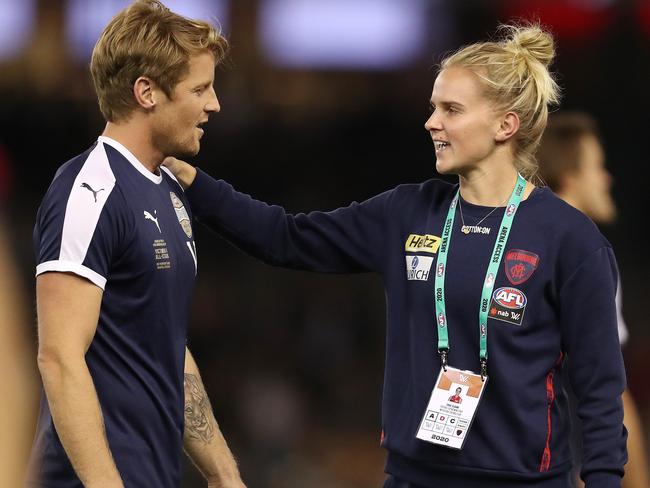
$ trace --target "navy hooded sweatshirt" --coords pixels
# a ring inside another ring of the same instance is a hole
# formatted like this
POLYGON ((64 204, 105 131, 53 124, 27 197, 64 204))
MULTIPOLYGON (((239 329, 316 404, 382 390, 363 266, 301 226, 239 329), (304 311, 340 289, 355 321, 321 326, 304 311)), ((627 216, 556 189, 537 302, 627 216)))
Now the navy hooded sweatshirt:
MULTIPOLYGON (((611 246, 589 219, 544 188, 537 188, 519 206, 496 278, 488 322, 489 381, 462 450, 455 450, 418 440, 415 436, 441 366, 437 348, 434 294, 434 278, 438 246, 448 208, 459 187, 438 180, 402 185, 365 201, 332 211, 290 215, 283 208, 259 202, 200 171, 187 193, 196 218, 246 252, 272 265, 312 271, 337 273, 376 272, 384 279, 387 304, 386 358, 382 407, 382 446, 388 451, 386 472, 418 486, 551 487, 566 487, 571 461, 569 444, 570 418, 561 371, 567 356, 568 376, 579 400, 578 411, 584 430, 582 473, 588 488, 619 488, 627 455, 621 395, 625 387, 625 373, 618 339, 615 299, 618 272, 611 246)), ((480 224, 490 232, 463 235, 457 211, 447 263, 445 294, 450 349, 449 364, 460 369, 479 371, 478 313, 483 281, 504 212, 498 208, 480 224)), ((492 209, 461 201, 466 225, 474 225, 492 209)))

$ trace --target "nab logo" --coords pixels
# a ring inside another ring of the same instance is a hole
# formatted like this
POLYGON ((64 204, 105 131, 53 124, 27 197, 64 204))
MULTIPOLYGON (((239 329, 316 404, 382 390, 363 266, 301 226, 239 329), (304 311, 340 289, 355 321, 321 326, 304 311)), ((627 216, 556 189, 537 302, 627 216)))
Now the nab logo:
POLYGON ((511 287, 499 288, 494 294, 494 298, 497 303, 502 306, 509 309, 520 309, 526 306, 527 300, 526 296, 519 290, 511 287))
POLYGON ((461 382, 466 383, 468 382, 468 377, 465 375, 461 373, 459 373, 459 378, 461 382))

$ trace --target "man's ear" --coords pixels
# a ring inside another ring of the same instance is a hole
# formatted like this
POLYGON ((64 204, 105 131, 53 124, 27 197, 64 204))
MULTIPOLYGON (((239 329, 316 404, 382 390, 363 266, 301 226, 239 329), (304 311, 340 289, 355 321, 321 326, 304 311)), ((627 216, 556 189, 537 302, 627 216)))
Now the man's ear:
POLYGON ((495 135, 495 140, 498 142, 505 142, 517 133, 520 125, 520 121, 518 115, 514 112, 507 112, 502 118, 498 129, 495 135))
POLYGON ((142 76, 135 80, 133 87, 133 91, 135 99, 140 107, 146 110, 150 110, 155 107, 156 103, 155 85, 149 78, 142 76))

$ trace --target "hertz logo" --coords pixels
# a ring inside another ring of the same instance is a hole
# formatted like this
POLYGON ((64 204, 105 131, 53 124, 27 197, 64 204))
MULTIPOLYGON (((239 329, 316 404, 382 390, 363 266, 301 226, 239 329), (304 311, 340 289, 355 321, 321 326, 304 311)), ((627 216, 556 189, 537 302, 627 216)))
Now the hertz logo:
POLYGON ((423 235, 414 234, 410 234, 406 240, 405 245, 405 251, 416 252, 424 252, 436 254, 441 243, 441 238, 437 236, 427 234, 423 235))

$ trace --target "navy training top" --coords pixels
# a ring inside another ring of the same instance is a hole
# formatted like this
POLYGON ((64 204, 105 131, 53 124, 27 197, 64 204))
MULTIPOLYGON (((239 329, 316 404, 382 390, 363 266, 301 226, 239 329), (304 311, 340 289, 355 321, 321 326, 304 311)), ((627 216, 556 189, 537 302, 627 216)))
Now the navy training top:
MULTIPOLYGON (((181 187, 166 170, 156 175, 147 170, 124 146, 109 138, 100 137, 96 145, 65 164, 58 170, 39 208, 34 234, 38 274, 53 271, 74 273, 89 280, 104 290, 96 333, 85 357, 101 406, 108 442, 117 467, 127 488, 151 486, 170 488, 180 485, 184 413, 184 368, 187 320, 196 271, 196 254, 188 205, 181 187)), ((43 398, 30 465, 29 483, 33 486, 57 488, 81 487, 57 435, 47 403, 43 398)))
MULTIPOLYGON (((378 272, 386 285, 387 315, 386 357, 382 409, 382 446, 388 450, 386 472, 423 487, 471 484, 473 479, 480 487, 564 487, 571 464, 569 444, 570 419, 562 374, 565 356, 571 356, 569 378, 579 400, 578 412, 584 427, 583 475, 588 487, 619 488, 627 455, 621 395, 625 387, 625 374, 618 340, 615 302, 617 270, 611 246, 589 219, 545 188, 536 188, 518 209, 495 283, 488 319, 489 382, 461 452, 422 441, 415 436, 441 366, 437 348, 434 290, 437 251, 449 205, 459 186, 436 180, 399 186, 371 199, 329 212, 289 215, 282 208, 257 201, 200 171, 186 194, 198 219, 245 251, 273 265, 323 272, 378 272)), ((460 216, 456 216, 447 264, 446 305, 450 344, 450 364, 456 368, 479 371, 478 311, 483 282, 503 213, 496 210, 480 225, 490 232, 466 235, 460 232, 460 216)), ((462 202, 466 223, 473 226, 492 209, 462 202)))

